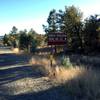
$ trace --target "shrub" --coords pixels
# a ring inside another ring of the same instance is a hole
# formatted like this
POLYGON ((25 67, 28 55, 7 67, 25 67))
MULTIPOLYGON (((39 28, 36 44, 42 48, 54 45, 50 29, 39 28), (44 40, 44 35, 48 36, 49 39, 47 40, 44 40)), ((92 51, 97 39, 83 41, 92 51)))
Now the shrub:
POLYGON ((62 65, 66 68, 70 68, 72 65, 70 61, 69 57, 67 57, 63 56, 61 62, 62 65))
POLYGON ((33 42, 32 40, 31 52, 34 53, 36 49, 37 44, 35 40, 33 42))

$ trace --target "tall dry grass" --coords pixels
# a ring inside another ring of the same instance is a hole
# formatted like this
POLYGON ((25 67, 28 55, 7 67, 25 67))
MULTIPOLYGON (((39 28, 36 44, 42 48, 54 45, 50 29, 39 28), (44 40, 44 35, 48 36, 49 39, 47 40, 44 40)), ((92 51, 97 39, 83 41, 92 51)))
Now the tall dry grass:
POLYGON ((39 65, 41 66, 40 69, 41 70, 48 75, 50 79, 54 79, 57 83, 62 83, 64 86, 64 90, 66 93, 67 96, 69 94, 73 99, 74 100, 100 100, 100 71, 95 69, 87 69, 86 67, 76 66, 73 67, 73 66, 67 69, 62 66, 58 64, 56 63, 58 62, 53 62, 57 65, 55 67, 51 68, 50 66, 50 62, 48 58, 43 57, 39 57, 35 56, 37 57, 33 57, 30 62, 31 62, 31 64, 35 65, 39 65))
POLYGON ((64 89, 66 92, 66 94, 68 94, 72 96, 75 100, 100 100, 100 73, 99 73, 100 71, 95 71, 97 70, 83 68, 79 67, 74 68, 70 67, 72 68, 65 70, 67 69, 62 69, 62 70, 60 69, 59 73, 56 74, 56 81, 64 84, 64 89))
MULTIPOLYGON (((46 75, 51 76, 54 74, 54 69, 53 71, 54 67, 53 69, 54 66, 51 68, 50 64, 50 60, 48 56, 42 56, 38 55, 40 56, 34 55, 30 61, 29 63, 33 65, 31 66, 38 71, 46 75)), ((56 64, 55 60, 53 60, 53 61, 53 65, 57 65, 56 64)))
POLYGON ((77 98, 77 100, 82 100, 80 99, 85 100, 100 100, 100 73, 98 71, 90 69, 80 69, 80 73, 76 74, 78 75, 72 78, 68 81, 66 81, 65 87, 66 91, 70 94, 75 98, 77 98))

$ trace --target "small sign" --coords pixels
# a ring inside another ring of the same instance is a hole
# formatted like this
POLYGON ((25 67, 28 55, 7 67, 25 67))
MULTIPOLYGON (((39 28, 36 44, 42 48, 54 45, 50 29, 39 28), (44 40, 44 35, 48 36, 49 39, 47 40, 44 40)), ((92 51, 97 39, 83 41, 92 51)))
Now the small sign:
POLYGON ((67 37, 65 33, 57 32, 59 33, 49 33, 48 36, 48 45, 62 45, 66 44, 67 37))

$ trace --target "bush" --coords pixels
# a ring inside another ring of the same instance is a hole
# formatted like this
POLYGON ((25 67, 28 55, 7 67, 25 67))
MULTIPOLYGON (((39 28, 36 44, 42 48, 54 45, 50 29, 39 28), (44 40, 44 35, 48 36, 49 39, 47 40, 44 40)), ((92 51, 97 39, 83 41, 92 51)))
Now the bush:
POLYGON ((35 40, 32 41, 31 52, 34 53, 36 49, 37 43, 35 40))
POLYGON ((61 62, 62 65, 66 68, 70 68, 72 65, 70 61, 69 57, 67 57, 63 56, 61 62))

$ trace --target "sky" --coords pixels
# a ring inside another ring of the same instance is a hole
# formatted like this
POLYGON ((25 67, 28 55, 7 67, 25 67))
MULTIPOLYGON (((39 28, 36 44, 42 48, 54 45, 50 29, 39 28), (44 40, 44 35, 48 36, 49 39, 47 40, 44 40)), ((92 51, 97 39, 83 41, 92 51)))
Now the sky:
POLYGON ((64 12, 65 6, 71 6, 73 5, 78 8, 83 12, 83 18, 85 18, 91 15, 98 14, 100 14, 100 8, 99 3, 100 5, 100 0, 0 0, 0 35, 8 34, 11 30, 13 26, 16 26, 20 32, 20 30, 23 30, 25 29, 30 30, 32 27, 37 33, 41 34, 45 33, 44 32, 42 25, 48 23, 46 23, 49 13, 52 9, 56 9, 57 10, 62 9, 64 12))

